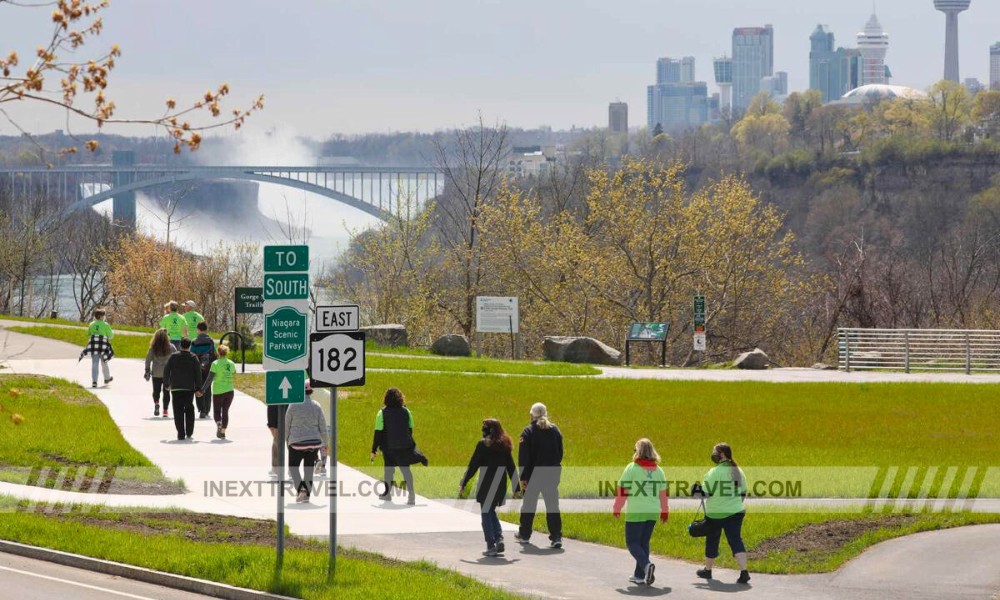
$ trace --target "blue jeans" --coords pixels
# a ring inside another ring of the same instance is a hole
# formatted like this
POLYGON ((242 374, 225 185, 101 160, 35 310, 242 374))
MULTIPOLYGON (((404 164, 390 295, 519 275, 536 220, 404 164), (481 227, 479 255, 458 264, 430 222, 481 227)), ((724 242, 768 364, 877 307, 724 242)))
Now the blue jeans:
POLYGON ((720 537, 723 531, 734 555, 746 551, 741 535, 742 524, 745 516, 745 511, 720 519, 708 518, 709 524, 713 526, 707 534, 705 544, 705 557, 713 559, 719 556, 720 537))
POLYGON ((93 353, 95 354, 91 354, 92 360, 92 382, 98 382, 98 364, 103 368, 103 375, 106 382, 110 377, 110 371, 107 363, 100 354, 93 353))
POLYGON ((636 565, 634 573, 634 577, 644 577, 646 567, 650 562, 649 558, 650 554, 650 542, 656 522, 654 519, 649 521, 633 522, 625 522, 625 535, 626 545, 630 553, 636 559, 636 565))
POLYGON ((502 536, 501 524, 496 512, 496 507, 487 509, 484 505, 481 511, 483 533, 488 547, 493 547, 501 540, 502 536))

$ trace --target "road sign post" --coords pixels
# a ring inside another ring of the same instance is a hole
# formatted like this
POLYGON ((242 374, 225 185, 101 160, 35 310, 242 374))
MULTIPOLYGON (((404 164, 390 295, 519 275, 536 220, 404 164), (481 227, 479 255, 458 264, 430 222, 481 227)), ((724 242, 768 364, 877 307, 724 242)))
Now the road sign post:
MULTIPOLYGON (((308 364, 308 346, 309 250, 307 245, 293 246, 265 246, 263 252, 264 272, 263 285, 264 343, 265 397, 267 405, 282 405, 305 402, 305 369, 308 364)), ((278 421, 278 444, 279 470, 277 504, 277 566, 280 574, 284 549, 284 488, 286 468, 285 461, 285 413, 281 410, 278 421)))
POLYGON ((706 351, 707 345, 706 340, 707 336, 706 329, 706 310, 705 297, 700 294, 695 294, 693 301, 693 326, 694 330, 693 341, 693 350, 697 352, 702 352, 706 351))
MULTIPOLYGON (((338 434, 337 411, 337 386, 364 386, 365 360, 365 332, 354 331, 359 325, 359 311, 357 305, 317 306, 316 328, 325 330, 310 335, 310 358, 309 371, 313 387, 330 387, 330 434, 328 458, 330 466, 330 476, 334 486, 339 485, 337 466, 337 438, 338 434)), ((337 506, 338 489, 327 489, 330 494, 329 533, 329 557, 328 578, 332 580, 336 570, 337 506)))

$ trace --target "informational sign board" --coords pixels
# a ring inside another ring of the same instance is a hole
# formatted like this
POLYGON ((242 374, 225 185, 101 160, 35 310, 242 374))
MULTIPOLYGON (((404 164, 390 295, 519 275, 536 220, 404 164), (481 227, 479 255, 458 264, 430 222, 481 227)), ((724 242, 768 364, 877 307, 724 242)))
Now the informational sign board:
POLYGON ((634 323, 631 325, 627 339, 637 341, 665 341, 668 329, 668 323, 654 323, 634 323))
POLYGON ((234 305, 236 314, 263 314, 263 287, 237 287, 234 291, 234 305))
POLYGON ((314 324, 316 332, 358 331, 360 325, 360 309, 358 305, 324 305, 316 307, 314 324))
POLYGON ((519 318, 518 297, 513 297, 476 296, 476 331, 480 333, 519 333, 519 318))
POLYGON ((310 335, 311 348, 309 369, 312 385, 316 387, 345 386, 361 386, 365 384, 365 333, 360 331, 349 332, 328 332, 314 333, 310 335))
POLYGON ((303 403, 305 398, 305 372, 301 370, 292 370, 288 371, 266 371, 265 377, 266 405, 278 405, 303 403))

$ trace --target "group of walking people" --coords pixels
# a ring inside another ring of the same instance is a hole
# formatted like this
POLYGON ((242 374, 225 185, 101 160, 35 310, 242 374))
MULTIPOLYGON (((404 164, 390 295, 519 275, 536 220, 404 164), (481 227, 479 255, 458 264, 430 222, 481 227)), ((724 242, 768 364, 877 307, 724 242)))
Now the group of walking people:
POLYGON ((233 377, 236 371, 235 363, 228 358, 229 348, 225 344, 217 346, 208 333, 208 325, 203 316, 195 310, 195 302, 190 300, 181 305, 172 300, 164 305, 164 315, 159 323, 160 327, 153 335, 145 360, 145 379, 152 382, 153 415, 169 419, 171 402, 174 410, 173 418, 178 440, 193 439, 196 408, 199 419, 207 419, 211 411, 216 423, 216 438, 225 439, 229 420, 229 410, 234 397, 233 377))
MULTIPOLYGON (((477 478, 475 498, 480 505, 487 557, 496 557, 506 552, 497 508, 504 505, 510 488, 514 498, 523 497, 516 541, 527 545, 532 535, 539 496, 545 501, 549 546, 554 549, 562 548, 562 522, 559 507, 559 488, 564 450, 562 435, 543 403, 535 403, 529 410, 530 421, 519 437, 517 465, 513 457, 513 441, 497 418, 487 418, 481 422, 481 434, 459 484, 459 496, 463 498, 472 479, 477 478)), ((226 357, 229 350, 225 345, 215 346, 193 301, 185 302, 183 313, 173 300, 165 305, 165 314, 150 343, 145 362, 145 378, 153 383, 154 416, 161 415, 160 402, 163 398, 162 417, 168 418, 172 399, 178 440, 191 439, 195 421, 195 398, 201 419, 214 409, 218 438, 225 439, 233 395, 234 363, 226 357), (187 336, 197 330, 194 341, 187 336)), ((632 458, 619 477, 612 512, 616 518, 625 517, 625 543, 636 564, 629 581, 638 585, 651 585, 655 580, 655 566, 650 559, 650 544, 657 521, 667 523, 669 516, 668 486, 659 455, 649 438, 637 440, 632 458)), ((741 570, 737 583, 748 584, 747 556, 741 533, 745 514, 746 478, 727 443, 715 444, 710 457, 715 465, 692 490, 692 496, 702 497, 705 516, 705 567, 696 571, 698 578, 711 579, 723 532, 741 570)), ((272 434, 272 476, 279 476, 277 440, 280 414, 283 410, 289 469, 298 503, 309 502, 317 463, 324 469, 327 427, 322 409, 312 396, 313 388, 307 379, 303 404, 267 406, 268 426, 272 434)), ((400 469, 410 505, 416 504, 412 464, 429 465, 429 459, 418 449, 413 435, 414 419, 401 390, 392 387, 385 392, 383 406, 376 415, 370 459, 374 460, 380 451, 384 461, 382 501, 391 502, 395 470, 400 469)), ((80 356, 92 356, 92 384, 96 388, 101 367, 106 385, 112 381, 107 362, 114 356, 111 341, 115 334, 98 308, 88 329, 89 341, 80 356)))
MULTIPOLYGON (((551 420, 545 404, 535 403, 529 410, 530 423, 522 430, 518 444, 516 465, 513 457, 514 443, 497 418, 482 420, 481 434, 459 484, 458 497, 464 497, 471 480, 477 479, 475 498, 481 508, 482 528, 486 544, 485 556, 494 557, 504 554, 505 545, 497 508, 505 504, 509 488, 515 498, 522 498, 519 527, 514 537, 518 543, 528 544, 532 535, 539 497, 544 500, 550 549, 562 548, 562 521, 559 506, 559 488, 564 450, 562 433, 551 420)), ((655 566, 650 559, 650 544, 657 520, 665 524, 669 517, 668 488, 660 457, 650 439, 642 438, 636 442, 632 459, 619 478, 612 511, 616 519, 624 516, 626 546, 635 560, 635 568, 628 581, 638 585, 651 585, 655 580, 655 566)), ((696 571, 698 578, 711 579, 723 532, 741 570, 737 583, 748 584, 747 557, 741 533, 745 514, 746 478, 727 443, 719 443, 712 449, 711 460, 715 465, 692 490, 692 495, 703 499, 705 515, 705 567, 696 571)), ((401 391, 391 387, 385 394, 384 405, 376 417, 371 459, 381 448, 384 460, 385 501, 392 500, 389 491, 396 467, 400 469, 409 493, 408 504, 414 504, 413 476, 408 465, 428 460, 417 449, 413 437, 413 415, 405 405, 401 391)))

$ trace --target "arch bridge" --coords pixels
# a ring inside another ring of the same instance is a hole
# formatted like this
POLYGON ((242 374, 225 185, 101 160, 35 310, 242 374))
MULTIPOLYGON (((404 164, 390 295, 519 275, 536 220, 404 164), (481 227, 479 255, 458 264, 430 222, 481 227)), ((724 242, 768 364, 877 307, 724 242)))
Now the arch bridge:
POLYGON ((443 174, 435 168, 405 167, 316 166, 312 167, 274 166, 175 166, 114 164, 53 167, 0 167, 0 183, 16 194, 19 190, 25 194, 42 191, 47 195, 58 193, 74 200, 66 210, 71 213, 113 198, 113 219, 126 226, 135 226, 135 193, 144 189, 196 180, 241 180, 280 185, 316 194, 339 202, 383 220, 388 220, 394 212, 397 200, 401 196, 420 204, 436 196, 444 182, 443 174))

